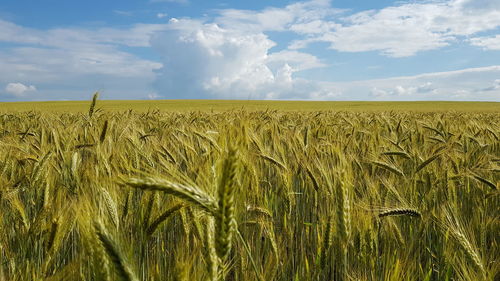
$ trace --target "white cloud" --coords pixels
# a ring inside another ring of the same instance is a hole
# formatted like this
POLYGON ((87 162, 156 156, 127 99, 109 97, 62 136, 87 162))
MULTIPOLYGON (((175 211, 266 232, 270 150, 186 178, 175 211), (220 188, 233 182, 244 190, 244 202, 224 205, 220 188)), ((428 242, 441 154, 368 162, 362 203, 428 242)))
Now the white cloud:
POLYGON ((114 13, 121 16, 130 17, 134 15, 134 13, 130 11, 117 10, 113 10, 113 14, 114 13))
POLYGON ((492 84, 492 85, 485 88, 479 90, 478 92, 488 92, 493 91, 500 92, 500 79, 495 79, 492 84))
POLYGON ((152 34, 166 28, 166 24, 136 24, 128 28, 109 28, 107 27, 94 29, 74 28, 55 28, 47 30, 41 30, 23 27, 0 19, 0 41, 23 44, 31 44, 48 47, 65 48, 74 48, 91 46, 96 47, 104 45, 124 45, 130 47, 150 47, 149 41, 152 34))
POLYGON ((475 10, 489 10, 500 9, 500 2, 496 0, 458 0, 457 3, 461 5, 464 9, 475 10))
MULTIPOLYGON (((372 87, 371 94, 378 98, 388 97, 397 98, 401 98, 405 96, 414 98, 417 97, 417 98, 423 94, 428 94, 433 93, 437 90, 433 87, 431 82, 427 82, 421 85, 413 86, 405 86, 399 85, 387 87, 384 89, 380 89, 376 87, 372 87)), ((408 83, 411 84, 413 83, 408 83)))
MULTIPOLYGON (((313 0, 311 1, 299 2, 288 5, 283 8, 267 8, 260 11, 228 9, 219 10, 219 16, 214 21, 223 27, 240 30, 249 30, 254 32, 273 31, 296 31, 301 34, 301 30, 310 31, 315 27, 308 28, 304 26, 309 23, 317 22, 327 17, 340 14, 342 10, 331 7, 330 1, 324 0, 313 0), (302 26, 299 24, 305 24, 302 26)), ((314 29, 313 33, 318 31, 314 29)))
POLYGON ((381 100, 452 100, 456 99, 463 100, 481 100, 500 101, 500 78, 500 66, 496 66, 475 68, 444 72, 428 73, 412 76, 400 77, 344 83, 341 87, 343 87, 345 92, 350 92, 354 93, 357 91, 363 92, 363 89, 368 89, 371 96, 381 100))
POLYGON ((485 9, 478 5, 476 0, 472 1, 454 0, 455 1, 433 1, 401 3, 399 5, 376 10, 363 11, 340 18, 330 19, 326 18, 294 24, 292 30, 300 33, 304 33, 309 36, 297 40, 289 46, 293 49, 304 48, 313 42, 325 42, 330 43, 330 48, 340 51, 349 52, 379 51, 385 55, 395 57, 411 56, 422 51, 437 49, 448 45, 463 38, 477 33, 495 29, 500 27, 500 8, 497 0, 480 0, 483 5, 487 5, 490 9, 485 9))
POLYGON ((487 50, 500 50, 500 35, 495 35, 497 36, 485 37, 479 37, 473 38, 470 40, 472 45, 482 47, 487 50))
POLYGON ((164 18, 165 18, 169 15, 166 13, 157 13, 157 18, 161 19, 164 18))
POLYGON ((136 24, 127 29, 105 28, 92 29, 76 28, 61 28, 45 30, 41 30, 22 27, 9 22, 0 20, 0 41, 14 43, 20 45, 2 49, 0 53, 0 83, 8 83, 14 81, 30 80, 44 90, 39 90, 36 96, 12 96, 9 98, 28 99, 80 99, 88 93, 99 89, 105 92, 104 97, 117 99, 136 98, 146 98, 145 93, 142 97, 139 93, 153 90, 151 84, 155 77, 153 70, 162 67, 160 63, 138 57, 121 49, 124 46, 132 48, 137 47, 148 47, 151 34, 156 31, 164 29, 167 25, 149 24, 136 24))
POLYGON ((170 30, 155 35, 152 41, 153 47, 164 57, 164 67, 158 71, 157 88, 160 93, 166 97, 185 98, 203 97, 208 98, 280 98, 292 95, 307 97, 311 89, 313 82, 297 82, 291 77, 294 72, 311 68, 325 66, 315 56, 295 51, 284 51, 270 54, 269 50, 277 44, 261 32, 250 32, 223 28, 214 23, 207 24, 196 20, 178 19, 170 21, 170 30))
POLYGON ((8 83, 5 88, 5 92, 16 97, 23 97, 26 93, 30 92, 34 92, 37 90, 35 86, 31 85, 25 85, 21 83, 8 83))
POLYGON ((293 71, 300 71, 309 69, 322 67, 326 67, 327 65, 321 61, 315 56, 310 54, 291 50, 285 50, 277 52, 270 53, 267 58, 266 62, 268 66, 272 66, 273 64, 277 64, 283 67, 283 64, 287 64, 292 67, 293 71))
POLYGON ((498 100, 497 92, 480 90, 489 87, 498 73, 496 68, 482 68, 440 73, 431 73, 420 76, 389 78, 377 80, 345 82, 314 81, 295 77, 296 72, 327 66, 314 55, 291 49, 272 52, 276 44, 265 33, 269 31, 292 31, 305 36, 304 42, 324 41, 332 43, 332 48, 344 51, 357 52, 373 50, 380 50, 386 55, 398 57, 413 55, 419 51, 433 49, 445 46, 460 36, 469 35, 500 25, 500 18, 493 17, 499 11, 479 10, 463 11, 467 1, 431 1, 420 4, 405 4, 376 11, 367 11, 340 18, 340 11, 331 7, 328 1, 311 1, 289 5, 284 8, 267 8, 261 11, 251 11, 230 9, 219 11, 220 16, 209 22, 191 19, 171 19, 167 29, 154 35, 152 45, 163 57, 163 67, 157 71, 156 90, 165 97, 176 98, 301 99, 393 99, 397 100, 448 99, 469 99, 498 100))
POLYGON ((349 100, 398 100, 402 101, 423 100, 455 100, 500 101, 500 65, 496 66, 465 69, 455 71, 428 73, 418 75, 370 80, 366 80, 343 82, 316 82, 299 79, 295 79, 295 84, 306 83, 306 89, 310 91, 310 94, 304 95, 292 95, 286 96, 283 98, 296 99, 349 100), (315 86, 316 91, 312 90, 315 86))
POLYGON ((157 92, 153 92, 147 95, 148 99, 152 100, 159 99, 161 96, 156 93, 157 92))
POLYGON ((331 1, 322 0, 293 3, 282 8, 266 8, 261 11, 229 9, 218 10, 218 16, 212 21, 221 27, 227 29, 253 32, 288 31, 295 33, 300 37, 290 44, 289 49, 301 49, 314 42, 324 42, 329 43, 331 49, 346 52, 378 51, 384 55, 394 57, 412 56, 421 51, 432 50, 447 46, 456 41, 464 40, 468 37, 477 33, 497 29, 500 25, 500 6, 497 0, 444 0, 413 2, 397 2, 392 6, 376 10, 371 10, 354 13, 344 10, 333 8, 331 1))
POLYGON ((165 65, 159 72, 159 78, 157 82, 160 86, 163 94, 193 97, 204 93, 208 96, 229 97, 234 96, 244 98, 250 93, 255 91, 264 84, 271 83, 274 79, 273 73, 266 66, 267 50, 276 45, 263 34, 245 34, 240 32, 223 29, 215 24, 204 24, 198 21, 186 20, 172 21, 171 30, 155 36, 152 41, 154 47, 165 59, 165 65))

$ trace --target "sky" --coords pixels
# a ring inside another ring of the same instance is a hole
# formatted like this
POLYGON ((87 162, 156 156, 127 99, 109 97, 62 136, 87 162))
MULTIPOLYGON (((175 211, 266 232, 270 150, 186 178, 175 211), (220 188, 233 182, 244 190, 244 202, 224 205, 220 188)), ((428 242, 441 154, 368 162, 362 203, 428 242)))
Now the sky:
POLYGON ((1 0, 0 5, 0 101, 87 100, 97 90, 103 99, 222 99, 321 100, 445 100, 500 101, 500 0, 434 0, 410 1, 368 0, 252 1, 166 0, 129 0, 113 1, 91 0, 1 0))

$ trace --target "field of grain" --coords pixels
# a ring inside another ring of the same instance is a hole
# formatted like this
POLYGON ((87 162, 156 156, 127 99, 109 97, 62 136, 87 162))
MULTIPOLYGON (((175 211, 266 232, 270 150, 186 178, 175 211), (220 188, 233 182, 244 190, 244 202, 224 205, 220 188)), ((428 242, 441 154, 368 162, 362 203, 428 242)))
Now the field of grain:
POLYGON ((499 257, 500 112, 470 112, 339 111, 333 110, 298 111, 234 109, 229 111, 119 111, 98 110, 87 102, 86 111, 61 113, 42 111, 17 112, 4 110, 0 115, 0 280, 354 280, 498 280, 500 269, 499 257))
MULTIPOLYGON (((101 100, 98 107, 104 110, 116 112, 131 110, 145 112, 158 110, 172 112, 190 112, 194 111, 211 112, 220 112, 232 110, 263 111, 269 110, 292 111, 335 111, 368 112, 393 111, 402 112, 446 112, 450 111, 469 112, 500 112, 500 102, 467 102, 445 101, 416 101, 412 102, 384 101, 303 101, 239 100, 123 100, 101 100)), ((38 111, 58 113, 83 113, 88 111, 88 101, 47 101, 45 102, 0 102, 0 113, 19 111, 38 111)))

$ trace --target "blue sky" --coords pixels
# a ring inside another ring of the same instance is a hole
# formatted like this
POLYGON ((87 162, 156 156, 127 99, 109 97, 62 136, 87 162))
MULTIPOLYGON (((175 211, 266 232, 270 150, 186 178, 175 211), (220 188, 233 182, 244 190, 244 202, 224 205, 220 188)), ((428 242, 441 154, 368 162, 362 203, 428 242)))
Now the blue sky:
POLYGON ((336 100, 477 100, 500 101, 500 0, 362 1, 333 0, 283 1, 124 0, 120 1, 4 0, 0 2, 0 101, 63 100, 87 100, 95 90, 105 99, 167 99, 176 98, 336 100))

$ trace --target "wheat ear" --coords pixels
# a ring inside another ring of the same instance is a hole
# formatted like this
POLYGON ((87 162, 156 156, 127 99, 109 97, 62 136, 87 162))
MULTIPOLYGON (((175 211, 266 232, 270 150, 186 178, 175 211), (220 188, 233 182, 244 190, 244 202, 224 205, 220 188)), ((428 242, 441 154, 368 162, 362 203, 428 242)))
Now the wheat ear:
POLYGON ((417 217, 421 217, 421 213, 418 210, 410 208, 396 208, 388 210, 382 212, 378 215, 380 218, 390 216, 406 216, 417 217))
POLYGON ((103 226, 99 223, 95 223, 95 228, 97 236, 100 242, 106 253, 108 258, 113 264, 120 279, 124 281, 138 281, 134 274, 131 270, 124 258, 122 254, 118 249, 115 243, 111 238, 103 226))
POLYGON ((176 196, 189 202, 197 206, 211 214, 217 214, 217 203, 213 197, 207 194, 207 193, 196 187, 171 182, 167 180, 159 179, 157 178, 148 177, 140 179, 136 178, 130 178, 124 183, 133 187, 145 190, 152 190, 161 191, 176 196))
POLYGON ((221 260, 225 260, 230 252, 232 239, 236 224, 234 212, 234 191, 236 187, 236 172, 237 168, 236 159, 236 153, 234 150, 230 150, 226 159, 224 159, 218 185, 218 210, 215 219, 215 241, 217 254, 221 260))

